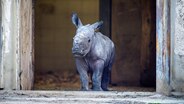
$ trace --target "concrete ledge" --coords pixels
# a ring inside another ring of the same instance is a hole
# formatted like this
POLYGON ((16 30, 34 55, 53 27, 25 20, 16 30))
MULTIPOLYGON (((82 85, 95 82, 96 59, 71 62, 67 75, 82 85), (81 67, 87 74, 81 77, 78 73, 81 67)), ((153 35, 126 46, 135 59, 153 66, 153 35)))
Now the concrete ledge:
POLYGON ((0 91, 0 104, 72 104, 113 104, 111 103, 120 104, 138 104, 157 103, 184 103, 184 97, 176 97, 178 98, 173 97, 169 97, 154 93, 155 92, 119 92, 115 91, 111 92, 103 92, 85 91, 87 92, 81 91, 0 91))

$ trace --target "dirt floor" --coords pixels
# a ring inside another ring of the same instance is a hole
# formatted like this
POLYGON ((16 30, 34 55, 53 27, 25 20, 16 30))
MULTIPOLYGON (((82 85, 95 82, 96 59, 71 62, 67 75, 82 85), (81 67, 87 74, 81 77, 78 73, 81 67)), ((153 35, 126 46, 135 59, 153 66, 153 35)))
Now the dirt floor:
POLYGON ((134 87, 114 86, 110 86, 111 91, 78 91, 80 88, 80 83, 79 76, 75 74, 63 73, 58 73, 49 72, 45 73, 37 73, 35 78, 35 82, 34 91, 1 91, 0 89, 0 104, 166 104, 164 103, 171 104, 184 104, 184 95, 183 97, 179 96, 166 96, 158 94, 157 94, 153 88, 134 87))
POLYGON ((78 90, 80 88, 80 84, 78 83, 80 83, 79 76, 75 74, 67 72, 61 73, 63 72, 54 72, 48 71, 50 72, 39 72, 35 73, 35 77, 34 90, 66 90, 64 91, 73 90, 78 90))
MULTIPOLYGON (((35 74, 35 79, 34 90, 53 90, 70 91, 78 91, 80 88, 80 82, 79 75, 77 73, 73 73, 63 72, 65 73, 57 72, 53 72, 49 71, 51 72, 46 72, 42 73, 40 72, 35 74)), ((146 91, 151 92, 155 92, 155 90, 154 88, 138 87, 122 86, 115 86, 109 85, 109 90, 114 91, 139 91, 148 92, 146 91)), ((90 81, 90 85, 91 87, 91 83, 90 81)))

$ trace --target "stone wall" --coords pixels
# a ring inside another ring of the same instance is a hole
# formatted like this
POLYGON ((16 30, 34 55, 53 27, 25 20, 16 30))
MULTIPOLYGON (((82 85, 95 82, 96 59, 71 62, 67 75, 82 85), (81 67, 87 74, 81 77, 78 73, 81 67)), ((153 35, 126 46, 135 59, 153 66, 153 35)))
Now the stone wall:
POLYGON ((171 33, 172 39, 172 55, 171 72, 171 83, 173 91, 175 91, 179 92, 184 91, 184 0, 173 0, 171 3, 171 14, 172 16, 171 23, 172 29, 171 27, 172 35, 171 33))

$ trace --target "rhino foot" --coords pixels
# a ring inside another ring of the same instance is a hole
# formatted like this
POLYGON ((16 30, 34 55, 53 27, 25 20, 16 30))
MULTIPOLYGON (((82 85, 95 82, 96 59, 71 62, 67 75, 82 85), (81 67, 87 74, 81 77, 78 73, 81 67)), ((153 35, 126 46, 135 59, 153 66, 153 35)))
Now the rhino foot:
POLYGON ((104 90, 100 87, 93 87, 92 90, 95 91, 102 91, 104 90))
POLYGON ((109 91, 110 90, 106 88, 102 88, 104 92, 105 91, 109 91))

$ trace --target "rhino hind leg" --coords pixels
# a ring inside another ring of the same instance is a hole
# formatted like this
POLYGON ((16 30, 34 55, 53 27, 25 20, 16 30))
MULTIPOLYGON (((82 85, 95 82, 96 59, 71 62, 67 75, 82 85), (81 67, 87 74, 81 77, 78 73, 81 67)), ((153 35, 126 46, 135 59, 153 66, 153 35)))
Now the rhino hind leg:
POLYGON ((115 57, 115 49, 114 49, 111 55, 110 61, 108 66, 104 68, 102 78, 101 86, 104 91, 108 91, 108 87, 110 80, 110 76, 112 67, 115 57))
POLYGON ((102 78, 101 86, 104 92, 105 91, 109 91, 108 88, 108 86, 110 78, 110 71, 108 67, 106 68, 104 68, 102 78))

